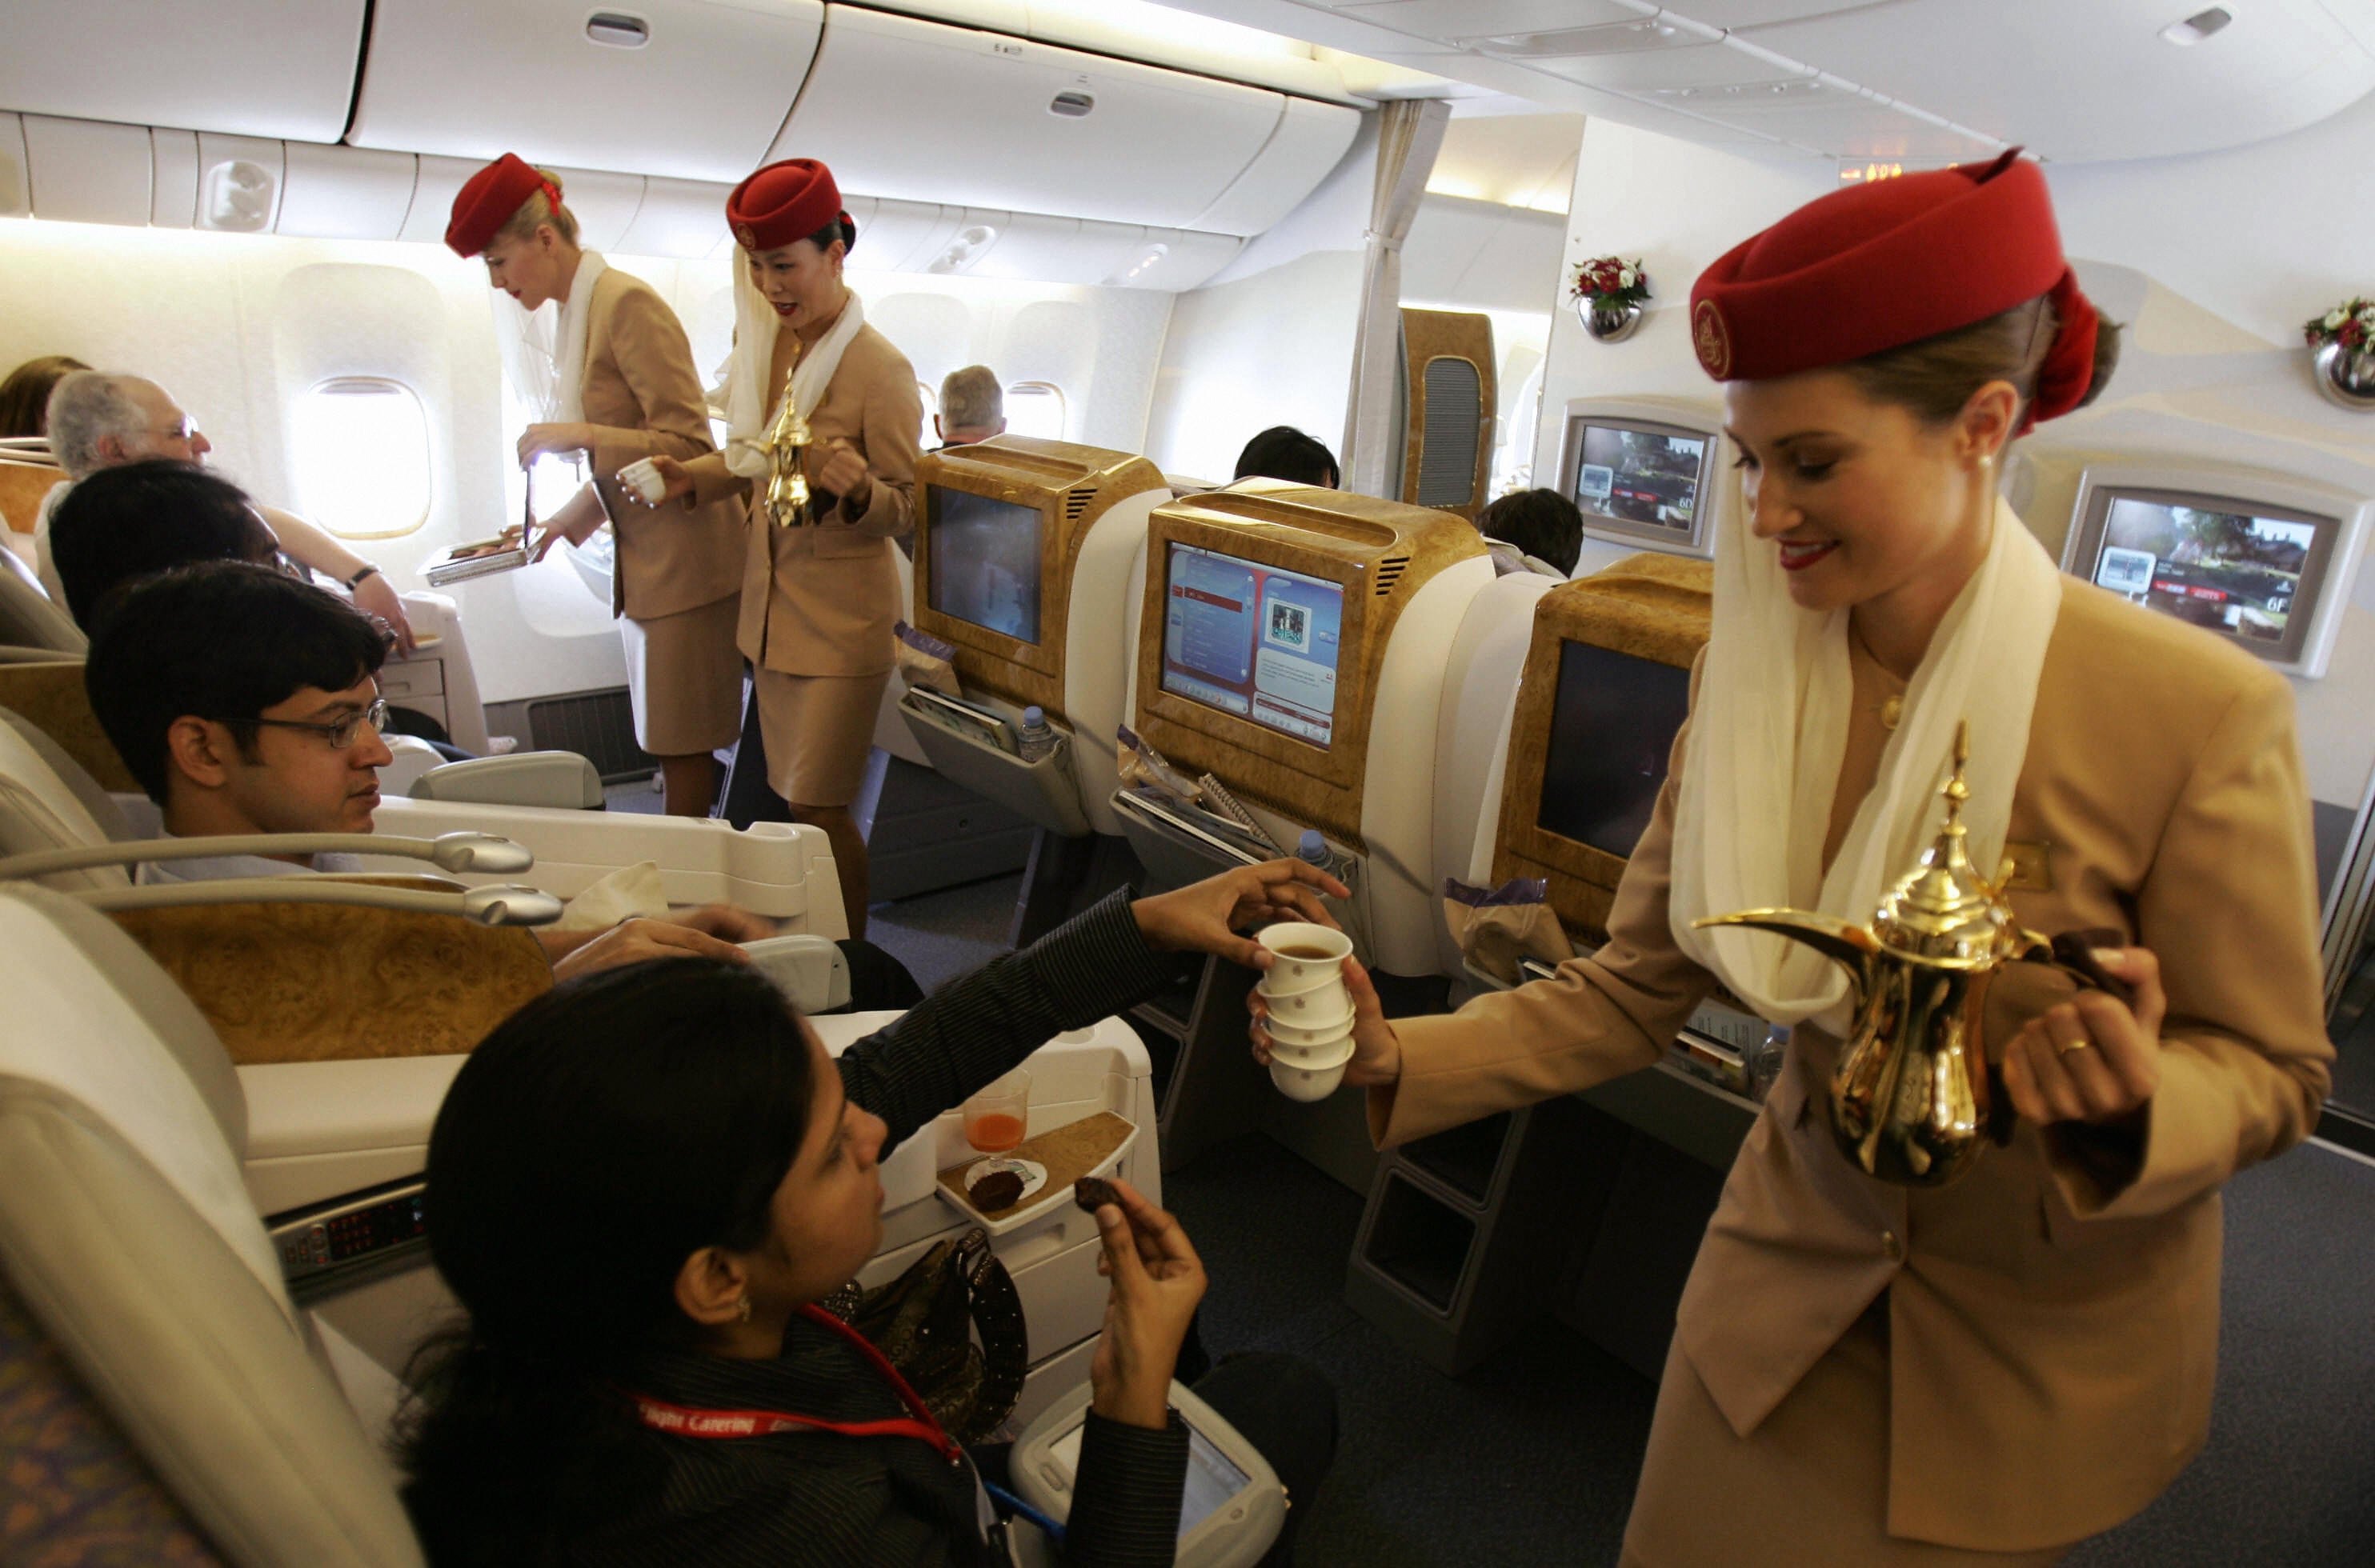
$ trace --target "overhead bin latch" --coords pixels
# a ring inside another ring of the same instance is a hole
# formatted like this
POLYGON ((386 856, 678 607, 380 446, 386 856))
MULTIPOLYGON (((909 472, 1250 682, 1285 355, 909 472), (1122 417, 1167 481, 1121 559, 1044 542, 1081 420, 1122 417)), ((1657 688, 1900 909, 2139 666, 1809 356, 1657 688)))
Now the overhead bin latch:
POLYGON ((606 46, 626 49, 642 48, 650 41, 650 28, 646 19, 627 14, 609 11, 597 11, 589 16, 585 29, 590 41, 606 46))
POLYGON ((1058 116, 1077 118, 1088 116, 1094 108, 1095 100, 1093 94, 1076 90, 1067 90, 1056 94, 1050 100, 1047 112, 1058 116))

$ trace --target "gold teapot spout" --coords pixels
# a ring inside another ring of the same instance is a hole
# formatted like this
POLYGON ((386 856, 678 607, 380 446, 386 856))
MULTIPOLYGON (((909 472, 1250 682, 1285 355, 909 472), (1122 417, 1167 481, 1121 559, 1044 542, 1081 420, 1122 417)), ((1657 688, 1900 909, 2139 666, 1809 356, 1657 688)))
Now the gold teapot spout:
POLYGON ((1869 930, 1824 913, 1765 908, 1694 920, 1694 928, 1733 926, 1766 931, 1814 948, 1847 972, 1860 1002, 1865 991, 1872 961, 1882 953, 1880 944, 1869 930))

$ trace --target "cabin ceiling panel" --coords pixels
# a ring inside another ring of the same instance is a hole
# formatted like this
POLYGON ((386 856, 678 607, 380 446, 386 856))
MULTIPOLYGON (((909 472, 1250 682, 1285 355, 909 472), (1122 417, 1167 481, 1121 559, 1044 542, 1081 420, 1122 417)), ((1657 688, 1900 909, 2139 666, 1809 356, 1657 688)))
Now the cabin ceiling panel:
POLYGON ((146 127, 29 114, 23 116, 31 213, 44 220, 147 225, 152 212, 152 159, 149 132, 146 127))
POLYGON ((2375 90, 2375 0, 2251 0, 2227 6, 2232 23, 2186 44, 2162 36, 2188 9, 2166 0, 1682 0, 1661 7, 1634 0, 1178 0, 1184 7, 1492 89, 1707 144, 1767 127, 1783 133, 1770 147, 1844 159, 1875 156, 1898 128, 1885 113, 1803 114, 1792 104, 1772 127, 1734 105, 1693 103, 1687 88, 1832 77, 1932 131, 1903 131, 1904 156, 1926 161, 1986 155, 2013 141, 2058 162, 2105 161, 2184 154, 2247 145, 2324 121, 2375 90))
POLYGON ((0 112, 0 216, 24 216, 30 210, 27 160, 21 116, 13 112, 0 112))
POLYGON ((8 0, 5 38, 0 38, 0 103, 23 112, 254 136, 335 142, 344 128, 362 39, 366 0, 206 0, 206 4, 157 5, 154 0, 8 0))
POLYGON ((1361 115, 1352 109, 1288 97, 1269 139, 1248 167, 1211 205, 1194 217, 1191 227, 1203 230, 1245 235, 1262 233, 1282 219, 1309 195, 1343 158, 1360 130, 1361 115))
POLYGON ((419 159, 411 154, 291 142, 286 146, 286 183, 275 232, 284 235, 317 238, 384 240, 396 238, 404 227, 417 183, 419 159))
POLYGON ((768 157, 812 156, 829 164, 844 185, 916 201, 1066 214, 1110 221, 1186 226, 1214 203, 1259 155, 1285 113, 1279 93, 910 18, 832 5, 815 68, 768 157))
MULTIPOLYGON (((642 0, 620 13, 643 31, 600 25, 579 0, 376 0, 361 86, 347 140, 358 146, 488 159, 508 149, 538 163, 620 169, 685 180, 738 182, 762 162, 816 53, 826 8, 819 0, 642 0)), ((874 104, 876 121, 897 98, 874 104)))
POLYGON ((653 177, 644 180, 642 201, 631 224, 616 247, 621 253, 695 259, 711 255, 731 238, 724 210, 731 187, 721 183, 695 182, 653 177))

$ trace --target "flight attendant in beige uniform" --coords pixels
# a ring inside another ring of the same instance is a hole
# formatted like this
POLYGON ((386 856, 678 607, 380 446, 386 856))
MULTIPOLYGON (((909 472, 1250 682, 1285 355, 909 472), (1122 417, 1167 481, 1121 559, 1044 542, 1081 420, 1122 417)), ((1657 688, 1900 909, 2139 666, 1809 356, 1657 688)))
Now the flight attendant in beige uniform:
POLYGON ((1625 1542, 1629 1565, 2048 1563, 2162 1493, 2206 1438, 2217 1350, 2222 1183, 2309 1134, 2329 1085, 2309 813, 2286 680, 2237 647, 2066 577, 1996 493, 2005 446, 2033 422, 2079 407, 2111 363, 2110 333, 2064 263, 2041 173, 2012 159, 1844 189, 1811 204, 1715 262, 1693 291, 1694 345, 1725 394, 1746 492, 1745 523, 1717 552, 1713 631, 1658 809, 1632 858, 1598 956, 1442 1017, 1385 1020, 1361 977, 1353 1081, 1369 1085, 1371 1131, 1386 1146, 1652 1066, 1717 981, 1793 1033, 1783 1072, 1738 1157, 1684 1291, 1625 1542), (2131 987, 2132 1006, 2023 964, 1998 972, 1984 1035, 2021 1122, 1952 1185, 1913 1190, 1868 1178, 1836 1148, 1824 1104, 1847 1001, 1841 974, 1809 949, 1754 931, 1696 931, 1693 918, 1761 907, 1819 909, 1861 925, 1932 833, 1956 725, 1971 723, 1970 858, 1983 868, 2020 855, 2010 898, 2021 925, 2048 934, 2109 926, 2127 936, 2101 962, 2131 987))
POLYGON ((799 820, 821 827, 831 837, 853 937, 863 934, 867 904, 866 847, 850 812, 894 658, 892 628, 902 609, 892 540, 910 533, 921 422, 920 389, 907 360, 865 321, 861 301, 843 279, 844 260, 857 235, 828 169, 810 159, 790 159, 757 171, 729 195, 727 216, 742 253, 737 272, 737 337, 727 384, 731 434, 726 452, 684 462, 656 460, 670 501, 699 506, 747 496, 750 517, 739 619, 739 648, 750 664, 771 785, 799 820), (782 526, 767 513, 768 440, 787 385, 811 432, 803 466, 813 498, 807 520, 782 526))
POLYGON ((741 678, 734 635, 742 573, 742 509, 729 502, 659 513, 621 505, 615 476, 622 466, 647 456, 693 457, 712 451, 705 401, 685 332, 659 293, 577 244, 577 227, 553 178, 508 153, 472 177, 456 197, 445 242, 462 256, 484 256, 492 286, 509 295, 519 310, 498 303, 508 374, 522 400, 540 416, 517 442, 523 466, 541 453, 589 454, 595 479, 546 525, 538 557, 561 536, 581 544, 609 516, 615 519, 614 615, 620 617, 637 741, 659 764, 668 813, 707 817, 717 797, 720 771, 713 753, 737 737, 741 678), (535 312, 549 301, 560 305, 549 344, 538 342, 535 312))

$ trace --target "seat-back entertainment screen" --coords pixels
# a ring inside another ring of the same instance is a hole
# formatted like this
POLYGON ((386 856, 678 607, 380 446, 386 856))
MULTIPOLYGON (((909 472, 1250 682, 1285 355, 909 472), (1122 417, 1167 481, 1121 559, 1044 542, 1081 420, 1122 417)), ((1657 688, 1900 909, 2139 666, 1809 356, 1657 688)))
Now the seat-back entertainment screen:
POLYGON ((2079 574, 2147 608, 2216 632, 2268 655, 2291 658, 2301 642, 2296 625, 2307 619, 2317 586, 2310 569, 2324 562, 2320 535, 2339 532, 2339 520, 2212 498, 2114 492, 2108 493, 2099 544, 2079 574))
POLYGON ((1316 747, 1328 748, 1332 735, 1343 611, 1343 589, 1336 583, 1179 543, 1169 545, 1162 688, 1166 691, 1271 728, 1316 747))
POLYGON ((930 488, 928 606, 931 609, 1030 644, 1039 643, 1043 520, 1038 507, 986 498, 943 486, 930 488))
POLYGON ((1690 670, 1568 640, 1562 646, 1554 710, 1545 760, 1538 827, 1614 856, 1629 858, 1648 822, 1666 776, 1673 740, 1687 714, 1690 670))
POLYGON ((1678 543, 1691 541, 1696 528, 1709 439, 1695 433, 1586 422, 1581 427, 1573 500, 1582 513, 1672 535, 1678 543))

